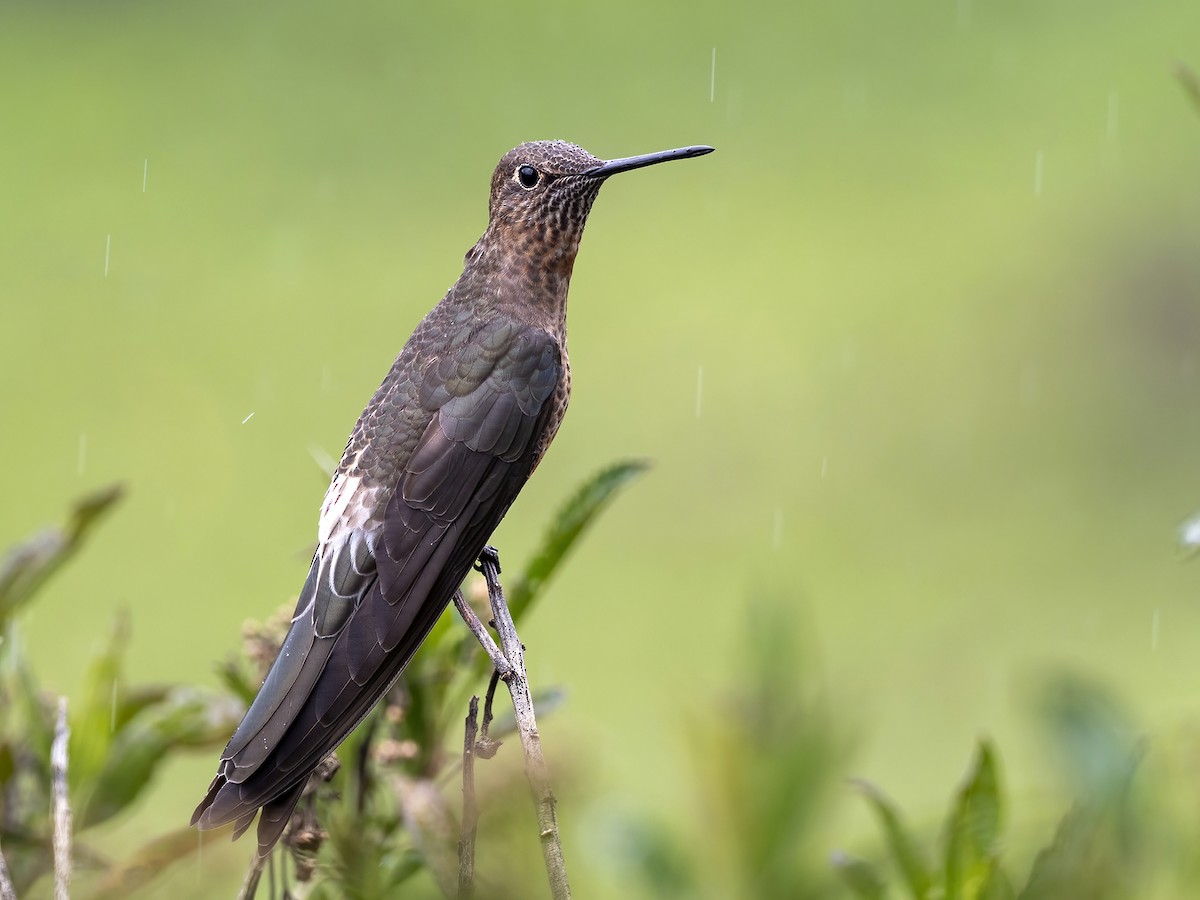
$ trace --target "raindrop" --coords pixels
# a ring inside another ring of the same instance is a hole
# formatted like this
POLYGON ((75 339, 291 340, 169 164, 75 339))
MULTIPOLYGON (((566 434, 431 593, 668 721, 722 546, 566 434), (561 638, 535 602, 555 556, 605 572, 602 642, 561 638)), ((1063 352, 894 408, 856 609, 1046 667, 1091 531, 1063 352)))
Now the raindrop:
POLYGON ((1200 552, 1200 512, 1198 512, 1180 526, 1179 533, 1179 540, 1181 548, 1189 555, 1195 555, 1200 552))
POLYGON ((246 424, 255 414, 256 413, 252 412, 244 418, 241 423, 242 425, 246 424))
POLYGON ((109 273, 110 252, 111 246, 111 233, 106 238, 105 262, 104 271, 104 276, 107 277, 109 273))
POLYGON ((148 166, 148 158, 144 160, 143 176, 142 187, 142 192, 146 193, 147 186, 148 166))
POLYGON ((309 444, 308 451, 311 457, 318 467, 328 476, 332 476, 336 466, 335 461, 319 444, 309 444))

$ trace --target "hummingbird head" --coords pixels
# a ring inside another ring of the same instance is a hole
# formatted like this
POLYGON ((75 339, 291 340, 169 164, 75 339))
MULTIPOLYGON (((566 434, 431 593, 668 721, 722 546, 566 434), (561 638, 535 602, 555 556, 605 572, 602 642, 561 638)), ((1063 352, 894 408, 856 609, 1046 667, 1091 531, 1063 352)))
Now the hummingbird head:
POLYGON ((711 147, 697 146, 608 161, 598 159, 579 146, 563 141, 538 141, 521 144, 502 157, 493 175, 489 205, 490 228, 519 249, 532 250, 537 247, 549 250, 557 257, 574 257, 588 214, 602 184, 611 175, 656 163, 702 155, 713 151, 711 147))

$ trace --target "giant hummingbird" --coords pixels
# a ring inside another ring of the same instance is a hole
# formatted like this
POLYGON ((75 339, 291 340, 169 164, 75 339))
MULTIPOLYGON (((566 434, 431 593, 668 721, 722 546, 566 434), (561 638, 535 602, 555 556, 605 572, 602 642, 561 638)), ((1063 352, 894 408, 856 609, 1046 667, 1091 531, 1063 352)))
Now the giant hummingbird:
POLYGON ((565 336, 568 286, 586 219, 602 184, 611 175, 654 164, 708 154, 712 147, 694 146, 605 162, 563 140, 524 143, 502 156, 491 180, 488 228, 466 255, 462 275, 415 329, 355 425, 326 494, 318 523, 318 545, 286 637, 255 699, 221 756, 217 774, 191 821, 204 830, 233 822, 235 838, 248 829, 259 809, 258 855, 265 858, 282 834, 312 772, 350 733, 396 680, 436 622, 556 434, 567 407, 572 383, 565 336))

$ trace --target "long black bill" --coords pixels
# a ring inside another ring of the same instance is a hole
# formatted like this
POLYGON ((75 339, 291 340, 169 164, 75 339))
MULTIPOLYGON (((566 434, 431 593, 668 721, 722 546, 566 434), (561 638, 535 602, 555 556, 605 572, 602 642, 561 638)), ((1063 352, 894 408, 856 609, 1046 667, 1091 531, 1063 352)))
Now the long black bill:
POLYGON ((713 152, 715 148, 708 146, 693 146, 662 151, 642 155, 608 161, 581 174, 591 177, 604 178, 614 174, 663 162, 701 156, 713 152))

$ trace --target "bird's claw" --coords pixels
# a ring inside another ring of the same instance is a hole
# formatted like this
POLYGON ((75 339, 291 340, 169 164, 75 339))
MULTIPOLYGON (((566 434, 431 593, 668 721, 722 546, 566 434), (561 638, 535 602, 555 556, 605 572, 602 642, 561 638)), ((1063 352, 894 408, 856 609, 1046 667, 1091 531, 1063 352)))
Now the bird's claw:
POLYGON ((499 557, 497 549, 490 545, 485 545, 481 551, 474 567, 478 571, 485 574, 484 567, 489 563, 494 567, 497 574, 501 573, 501 569, 499 557))

